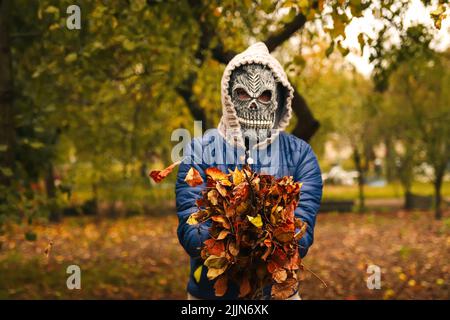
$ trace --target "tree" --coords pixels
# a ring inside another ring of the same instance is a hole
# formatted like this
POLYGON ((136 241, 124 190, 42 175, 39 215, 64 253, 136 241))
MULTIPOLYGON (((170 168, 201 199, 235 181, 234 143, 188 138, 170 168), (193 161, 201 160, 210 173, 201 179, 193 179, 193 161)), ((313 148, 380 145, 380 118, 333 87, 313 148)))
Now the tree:
POLYGON ((352 150, 352 158, 356 169, 358 173, 358 183, 359 197, 358 209, 361 213, 365 211, 365 205, 364 186, 366 182, 366 175, 369 169, 369 165, 373 158, 373 147, 376 142, 376 128, 373 121, 375 114, 374 104, 370 99, 370 84, 360 76, 353 72, 348 81, 348 93, 341 106, 343 110, 341 119, 337 131, 343 139, 343 141, 348 143, 352 150))
POLYGON ((397 78, 390 81, 395 83, 384 92, 381 97, 382 101, 378 104, 378 118, 377 120, 380 138, 384 142, 390 142, 385 145, 387 155, 386 156, 386 166, 392 166, 392 175, 399 180, 403 189, 405 209, 412 209, 412 187, 415 176, 415 168, 424 160, 420 151, 422 146, 417 138, 417 129, 412 112, 403 105, 403 101, 398 96, 397 86, 403 85, 399 82, 404 80, 397 78), (392 164, 388 163, 392 160, 392 164))
POLYGON ((326 61, 322 58, 327 48, 325 42, 315 41, 311 43, 307 42, 307 47, 317 47, 316 51, 311 51, 304 55, 305 62, 299 73, 301 79, 297 84, 309 98, 311 107, 322 124, 320 132, 313 137, 312 143, 316 151, 322 152, 325 141, 332 141, 341 150, 351 148, 351 159, 358 174, 358 210, 362 212, 365 208, 364 186, 370 163, 374 160, 372 149, 378 141, 376 116, 378 112, 375 107, 378 101, 371 96, 372 90, 371 81, 358 74, 352 66, 342 58, 342 55, 338 53, 330 55, 326 61))
POLYGON ((442 200, 441 191, 443 179, 450 159, 450 129, 448 123, 450 123, 450 112, 448 108, 450 104, 450 97, 448 91, 450 80, 450 52, 440 54, 436 52, 431 56, 412 59, 401 65, 392 76, 393 81, 391 90, 395 92, 396 103, 406 107, 411 116, 411 126, 415 132, 416 138, 420 141, 420 145, 425 154, 425 158, 434 170, 433 182, 435 193, 435 216, 437 220, 442 217, 441 204, 442 200))
POLYGON ((0 152, 1 156, 0 165, 0 185, 4 187, 10 186, 14 168, 14 155, 15 137, 14 118, 13 101, 14 97, 13 90, 13 77, 10 38, 10 4, 8 0, 0 1, 0 70, 2 70, 0 73, 0 152))
MULTIPOLYGON (((327 57, 335 47, 344 55, 348 50, 342 46, 345 28, 355 17, 361 17, 365 10, 378 10, 392 5, 389 1, 375 4, 370 1, 230 1, 161 1, 151 0, 94 2, 85 0, 78 3, 81 8, 81 30, 67 30, 66 25, 66 10, 72 1, 43 0, 38 2, 1 1, 1 24, 6 26, 6 4, 11 5, 8 28, 1 28, 0 42, 2 47, 1 62, 2 70, 12 70, 1 74, 0 86, 2 115, 1 130, 2 174, 13 175, 15 181, 30 199, 37 195, 32 186, 45 180, 47 202, 57 200, 63 187, 54 185, 56 177, 61 175, 65 183, 77 185, 90 185, 95 198, 102 197, 107 190, 117 188, 119 183, 141 174, 141 168, 155 161, 168 161, 171 147, 170 135, 175 128, 192 126, 192 120, 203 120, 206 127, 215 125, 220 115, 220 79, 224 66, 235 53, 244 49, 251 43, 262 40, 286 67, 302 68, 304 51, 294 42, 302 36, 320 39, 323 34, 328 44, 327 57)), ((307 141, 316 133, 319 124, 306 103, 312 100, 297 85, 293 108, 296 117, 290 131, 307 141)), ((288 71, 291 82, 298 85, 297 73, 288 71)), ((370 39, 363 35, 360 44, 371 46, 370 39)))

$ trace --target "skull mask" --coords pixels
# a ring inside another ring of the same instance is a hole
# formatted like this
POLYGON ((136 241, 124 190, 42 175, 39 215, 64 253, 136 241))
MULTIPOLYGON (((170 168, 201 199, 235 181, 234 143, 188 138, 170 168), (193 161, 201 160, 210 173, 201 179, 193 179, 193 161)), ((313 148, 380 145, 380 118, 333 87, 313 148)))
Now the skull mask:
POLYGON ((230 84, 230 95, 243 133, 253 138, 260 140, 270 135, 270 130, 275 126, 276 111, 278 107, 278 95, 277 82, 271 70, 263 64, 246 64, 234 70, 231 75, 230 84))

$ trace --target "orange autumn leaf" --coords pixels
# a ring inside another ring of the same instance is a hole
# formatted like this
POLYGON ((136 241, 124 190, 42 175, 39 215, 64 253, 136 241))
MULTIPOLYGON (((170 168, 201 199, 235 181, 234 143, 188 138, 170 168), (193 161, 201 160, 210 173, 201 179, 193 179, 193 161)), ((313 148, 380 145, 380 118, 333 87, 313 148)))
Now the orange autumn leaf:
POLYGON ((241 282, 240 284, 239 291, 239 297, 242 298, 246 296, 251 292, 251 288, 250 283, 248 277, 244 277, 241 282))
POLYGON ((267 269, 269 273, 273 273, 279 268, 281 267, 278 264, 272 260, 270 261, 269 261, 267 265, 267 269))
POLYGON ((208 252, 210 255, 214 255, 219 256, 225 251, 225 246, 223 241, 217 241, 214 239, 209 239, 204 242, 205 248, 208 252))
POLYGON ((270 239, 266 239, 263 241, 264 245, 266 245, 268 247, 272 247, 272 240, 270 239))
POLYGON ((163 180, 172 172, 175 167, 181 163, 181 161, 178 161, 174 163, 166 168, 162 170, 154 170, 149 173, 149 176, 157 183, 161 182, 163 180))
POLYGON ((228 279, 227 275, 222 275, 218 277, 214 285, 215 295, 219 297, 224 296, 228 288, 228 279))
POLYGON ((274 237, 281 242, 286 243, 284 242, 288 242, 292 240, 294 236, 294 224, 286 224, 286 223, 282 225, 274 230, 274 237))
POLYGON ((195 168, 191 167, 188 172, 185 178, 185 181, 189 186, 194 187, 202 184, 203 182, 203 180, 200 174, 195 168))
POLYGON ((228 234, 229 234, 231 233, 227 230, 222 230, 217 237, 217 240, 222 240, 226 238, 228 234))
POLYGON ((299 258, 299 253, 297 250, 295 253, 288 262, 288 263, 285 264, 285 267, 290 270, 297 270, 302 267, 302 263, 300 257, 299 258))
POLYGON ((208 167, 205 171, 205 174, 210 177, 215 181, 228 180, 228 178, 227 174, 226 174, 217 168, 213 167, 209 168, 208 167))
POLYGON ((224 228, 228 230, 229 228, 230 230, 230 225, 228 221, 225 217, 215 215, 217 216, 212 216, 211 219, 216 222, 221 224, 223 227, 224 228))

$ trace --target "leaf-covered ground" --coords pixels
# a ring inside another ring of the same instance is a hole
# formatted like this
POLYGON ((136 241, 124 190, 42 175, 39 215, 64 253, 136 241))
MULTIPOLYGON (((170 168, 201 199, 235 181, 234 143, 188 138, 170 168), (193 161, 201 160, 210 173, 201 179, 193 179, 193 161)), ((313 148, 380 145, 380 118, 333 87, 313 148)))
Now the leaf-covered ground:
MULTIPOLYGON (((26 227, 11 226, 6 234, 0 237, 0 299, 21 298, 42 298, 161 299, 184 299, 188 270, 188 259, 176 237, 177 218, 173 214, 168 216, 141 216, 128 218, 96 220, 89 218, 70 218, 59 224, 37 226, 33 228, 39 237, 33 242, 23 240, 26 227), (66 267, 72 264, 79 265, 82 271, 81 290, 68 290, 66 286, 66 267), (50 240, 54 243, 47 259, 45 250, 50 240)), ((303 263, 327 284, 326 289, 316 277, 307 272, 301 288, 301 295, 305 299, 449 299, 450 221, 447 212, 443 221, 435 221, 429 212, 398 212, 374 214, 324 214, 318 217, 315 242, 303 263), (381 290, 369 290, 366 285, 367 267, 371 264, 378 265, 382 269, 381 290)))

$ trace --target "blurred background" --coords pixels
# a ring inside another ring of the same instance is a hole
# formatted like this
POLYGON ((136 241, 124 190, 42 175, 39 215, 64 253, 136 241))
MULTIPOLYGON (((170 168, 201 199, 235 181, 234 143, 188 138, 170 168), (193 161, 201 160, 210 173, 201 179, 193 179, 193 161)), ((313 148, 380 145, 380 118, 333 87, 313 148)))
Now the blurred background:
POLYGON ((327 288, 308 271, 300 288, 303 299, 449 299, 450 223, 449 209, 450 191, 449 159, 450 123, 450 22, 448 1, 281 0, 207 1, 109 0, 100 1, 2 0, 0 10, 0 298, 137 299, 185 299, 189 259, 177 241, 174 196, 175 173, 158 186, 148 180, 148 172, 171 164, 172 132, 179 127, 194 132, 193 120, 201 120, 204 129, 215 127, 221 115, 220 80, 227 61, 251 44, 262 40, 283 65, 296 91, 293 105, 294 117, 288 131, 310 143, 319 159, 325 184, 323 202, 316 226, 315 243, 303 263, 327 284, 327 288), (82 269, 81 290, 66 289, 66 268, 74 263, 82 269), (367 289, 367 266, 373 264, 381 267, 381 290, 367 289), (80 29, 67 27, 78 23, 71 4, 80 8, 80 29))

